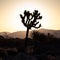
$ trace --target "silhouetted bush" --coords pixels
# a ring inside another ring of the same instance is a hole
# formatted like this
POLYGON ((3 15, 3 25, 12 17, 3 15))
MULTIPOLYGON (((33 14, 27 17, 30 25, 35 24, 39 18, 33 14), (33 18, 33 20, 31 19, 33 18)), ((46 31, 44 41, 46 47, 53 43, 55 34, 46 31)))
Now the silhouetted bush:
MULTIPOLYGON (((53 36, 50 34, 45 35, 45 34, 40 33, 37 31, 38 32, 35 31, 31 33, 32 35, 31 34, 32 38, 28 38, 28 39, 27 43, 28 42, 27 46, 27 50, 25 51, 29 52, 29 54, 37 55, 38 60, 40 59, 41 60, 43 59, 44 60, 43 57, 46 59, 47 58, 46 55, 59 56, 60 54, 60 38, 57 38, 53 36), (30 51, 27 51, 28 50, 30 51)), ((1 35, 0 44, 0 57, 5 59, 6 58, 8 57, 6 56, 12 56, 12 57, 16 55, 16 54, 23 53, 24 53, 25 45, 25 39, 13 38, 8 38, 10 39, 5 38, 2 36, 1 35), (17 53, 16 50, 14 52, 13 48, 16 48, 17 49, 17 53), (11 49, 12 49, 12 50, 11 51, 11 49)))
POLYGON ((0 40, 3 39, 4 39, 4 37, 0 35, 0 40))
POLYGON ((44 34, 37 31, 33 31, 31 34, 32 39, 35 40, 40 41, 38 42, 43 42, 47 40, 47 36, 44 34))

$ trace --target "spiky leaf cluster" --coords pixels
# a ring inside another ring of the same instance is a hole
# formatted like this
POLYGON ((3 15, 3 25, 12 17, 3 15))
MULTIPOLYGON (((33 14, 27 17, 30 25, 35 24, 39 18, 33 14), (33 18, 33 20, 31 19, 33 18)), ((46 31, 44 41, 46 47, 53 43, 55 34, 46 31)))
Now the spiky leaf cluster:
POLYGON ((33 14, 32 12, 31 14, 30 11, 26 11, 25 9, 24 13, 24 17, 21 13, 20 16, 22 20, 22 22, 24 25, 25 26, 29 29, 31 29, 31 27, 37 28, 41 27, 41 25, 40 23, 38 27, 36 26, 39 22, 40 21, 37 22, 38 19, 42 19, 42 15, 41 17, 39 12, 37 11, 39 10, 34 10, 33 14))

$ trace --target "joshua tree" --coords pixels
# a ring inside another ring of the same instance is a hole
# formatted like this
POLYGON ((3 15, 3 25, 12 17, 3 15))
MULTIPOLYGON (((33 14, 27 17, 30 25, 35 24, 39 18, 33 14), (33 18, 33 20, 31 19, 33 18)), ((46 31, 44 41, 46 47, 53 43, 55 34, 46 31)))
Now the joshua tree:
POLYGON ((40 23, 38 27, 37 24, 40 22, 36 20, 41 19, 42 19, 42 15, 41 17, 39 12, 37 11, 39 10, 34 10, 33 14, 32 12, 31 14, 30 11, 26 11, 25 9, 24 14, 25 15, 20 14, 21 20, 22 18, 22 23, 23 23, 26 28, 27 26, 26 36, 25 45, 27 45, 28 37, 29 29, 33 28, 32 27, 36 28, 40 28, 41 26, 41 25, 40 23))

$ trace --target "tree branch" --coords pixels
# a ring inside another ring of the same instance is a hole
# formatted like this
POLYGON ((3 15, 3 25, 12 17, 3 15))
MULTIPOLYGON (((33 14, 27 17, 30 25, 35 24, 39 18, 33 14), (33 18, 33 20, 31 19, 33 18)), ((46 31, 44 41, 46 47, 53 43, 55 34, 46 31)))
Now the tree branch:
POLYGON ((41 27, 41 23, 38 27, 34 26, 32 27, 36 28, 40 28, 41 27))

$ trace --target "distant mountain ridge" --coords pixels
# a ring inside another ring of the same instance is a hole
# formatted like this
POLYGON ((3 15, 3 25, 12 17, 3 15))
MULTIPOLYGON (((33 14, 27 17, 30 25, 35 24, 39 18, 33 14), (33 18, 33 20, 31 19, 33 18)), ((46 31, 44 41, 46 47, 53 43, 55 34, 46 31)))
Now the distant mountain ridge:
POLYGON ((60 30, 55 30, 43 29, 39 29, 41 30, 37 30, 40 32, 46 34, 50 33, 51 34, 58 38, 60 38, 60 30))
MULTIPOLYGON (((16 32, 11 33, 7 32, 0 32, 0 35, 4 36, 7 35, 8 37, 15 38, 20 38, 24 39, 26 35, 26 31, 18 31, 16 32)), ((39 31, 41 33, 48 34, 49 33, 54 35, 55 37, 60 38, 60 30, 53 30, 43 29, 39 29, 36 31, 39 31)), ((30 35, 33 30, 29 32, 29 37, 32 37, 30 35)))

